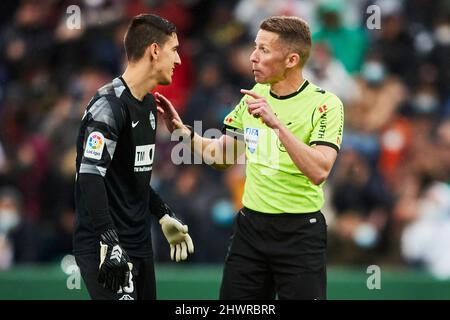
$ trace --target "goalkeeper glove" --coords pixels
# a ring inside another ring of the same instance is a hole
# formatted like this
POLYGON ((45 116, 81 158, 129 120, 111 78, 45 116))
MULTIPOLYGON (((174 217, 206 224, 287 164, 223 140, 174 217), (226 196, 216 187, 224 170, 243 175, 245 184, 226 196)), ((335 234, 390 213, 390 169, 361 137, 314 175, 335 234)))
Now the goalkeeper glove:
POLYGON ((176 259, 176 262, 187 259, 188 253, 192 254, 194 251, 194 246, 191 238, 188 233, 188 226, 181 223, 178 219, 173 216, 169 216, 169 214, 165 214, 159 221, 164 235, 169 243, 171 251, 170 255, 172 260, 176 259))
POLYGON ((129 282, 129 278, 132 267, 132 265, 128 256, 124 249, 120 246, 117 233, 114 229, 110 229, 101 234, 100 249, 100 262, 98 280, 101 285, 115 293, 122 287, 122 288, 127 286, 129 282))

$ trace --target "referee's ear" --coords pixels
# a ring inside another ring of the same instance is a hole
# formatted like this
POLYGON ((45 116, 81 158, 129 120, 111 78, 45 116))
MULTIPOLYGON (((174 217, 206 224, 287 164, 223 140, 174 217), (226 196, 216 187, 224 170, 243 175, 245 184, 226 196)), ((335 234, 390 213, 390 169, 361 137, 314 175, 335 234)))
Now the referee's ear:
POLYGON ((298 64, 299 66, 301 61, 299 54, 295 53, 289 53, 286 58, 286 68, 293 68, 298 66, 298 64))

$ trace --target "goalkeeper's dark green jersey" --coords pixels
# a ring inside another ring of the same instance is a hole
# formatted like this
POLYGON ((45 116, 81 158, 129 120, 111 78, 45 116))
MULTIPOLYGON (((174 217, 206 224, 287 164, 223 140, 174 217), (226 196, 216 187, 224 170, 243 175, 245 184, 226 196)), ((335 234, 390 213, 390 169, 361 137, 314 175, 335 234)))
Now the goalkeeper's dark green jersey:
MULTIPOLYGON (((225 117, 224 123, 227 130, 242 131, 246 146, 246 179, 243 200, 244 206, 256 211, 268 213, 306 213, 318 211, 322 208, 324 202, 323 189, 323 183, 318 186, 313 184, 295 165, 274 131, 263 123, 261 119, 253 117, 247 110, 246 99, 253 99, 248 96, 244 96, 234 110, 225 117)), ((343 104, 335 95, 320 88, 305 80, 297 92, 286 96, 277 96, 272 93, 269 85, 257 84, 252 89, 255 93, 266 98, 274 113, 299 140, 309 145, 326 145, 339 151, 343 135, 344 117, 343 104)))

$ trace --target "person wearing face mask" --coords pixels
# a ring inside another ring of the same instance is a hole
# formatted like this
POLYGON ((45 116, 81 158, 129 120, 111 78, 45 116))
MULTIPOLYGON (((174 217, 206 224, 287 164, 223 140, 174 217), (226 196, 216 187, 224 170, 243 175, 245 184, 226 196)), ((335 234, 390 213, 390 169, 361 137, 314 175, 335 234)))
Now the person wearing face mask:
POLYGON ((432 87, 426 85, 422 85, 424 86, 419 87, 413 95, 410 101, 412 107, 414 112, 418 114, 430 114, 434 112, 438 109, 439 105, 439 99, 435 91, 432 87))
POLYGON ((158 85, 167 85, 171 83, 174 68, 181 63, 177 50, 179 45, 175 26, 167 20, 156 15, 144 14, 133 18, 125 35, 124 43, 128 64, 124 74, 99 89, 88 105, 81 121, 77 143, 75 200, 76 204, 76 217, 73 248, 76 260, 89 293, 92 299, 114 299, 125 300, 156 299, 156 287, 152 247, 150 231, 151 227, 150 213, 157 217, 171 249, 171 259, 184 260, 194 251, 192 240, 188 233, 188 227, 180 222, 169 207, 150 186, 150 182, 155 151, 156 121, 157 114, 155 98, 150 92, 158 85))
POLYGON ((377 53, 373 53, 367 57, 357 81, 358 90, 360 94, 357 100, 348 105, 347 114, 348 125, 347 127, 348 137, 347 142, 350 143, 356 142, 358 138, 362 143, 357 143, 366 151, 363 151, 372 157, 376 153, 377 135, 393 118, 397 109, 406 98, 406 88, 397 77, 387 72, 384 62, 377 53), (367 148, 372 145, 369 149, 367 148))
POLYGON ((20 211, 20 204, 19 195, 14 189, 5 188, 0 191, 0 234, 8 234, 12 230, 19 225, 21 219, 19 209, 20 211))
POLYGON ((23 218, 22 211, 23 204, 22 201, 22 196, 19 191, 12 187, 4 187, 0 189, 0 269, 6 269, 13 265, 17 264, 33 262, 39 261, 41 256, 41 238, 37 227, 23 218))
POLYGON ((361 77, 366 81, 368 85, 375 87, 381 85, 384 80, 386 76, 386 71, 384 66, 380 61, 374 60, 369 60, 362 66, 361 73, 361 77))
POLYGON ((10 238, 10 232, 16 228, 20 221, 18 210, 18 204, 17 197, 13 191, 6 189, 2 189, 0 192, 0 270, 9 268, 13 263, 13 245, 10 238))

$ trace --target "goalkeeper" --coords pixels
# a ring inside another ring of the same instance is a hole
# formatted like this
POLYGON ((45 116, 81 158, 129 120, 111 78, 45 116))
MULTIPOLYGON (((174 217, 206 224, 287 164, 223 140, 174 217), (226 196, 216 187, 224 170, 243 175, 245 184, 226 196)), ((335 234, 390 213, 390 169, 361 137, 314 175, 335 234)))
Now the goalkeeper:
POLYGON ((255 48, 250 57, 256 83, 252 90, 241 90, 244 96, 239 104, 224 120, 224 135, 217 139, 206 139, 194 133, 192 129, 184 125, 170 102, 162 95, 155 95, 159 112, 163 114, 166 124, 171 131, 177 130, 181 135, 206 162, 217 168, 226 168, 234 163, 238 156, 246 150, 246 179, 243 198, 244 206, 236 216, 234 230, 225 263, 220 299, 273 299, 277 293, 279 299, 326 299, 326 261, 325 257, 327 236, 325 218, 321 211, 324 201, 322 186, 334 163, 341 144, 344 118, 342 102, 333 94, 325 91, 303 78, 302 71, 311 47, 311 37, 308 25, 303 20, 293 17, 272 17, 263 21, 255 41, 255 48))
POLYGON ((152 167, 155 151, 156 119, 157 113, 155 99, 148 91, 160 84, 166 85, 171 83, 174 68, 181 63, 177 52, 178 42, 175 26, 171 22, 154 15, 141 15, 134 18, 129 25, 124 41, 128 64, 124 74, 99 89, 88 105, 82 120, 77 141, 76 178, 75 194, 76 202, 76 217, 74 239, 74 254, 91 299, 118 299, 123 300, 156 299, 155 275, 150 230, 151 226, 150 213, 156 216, 170 245, 170 257, 177 261, 185 260, 194 249, 187 226, 178 221, 169 207, 150 186, 152 167))

